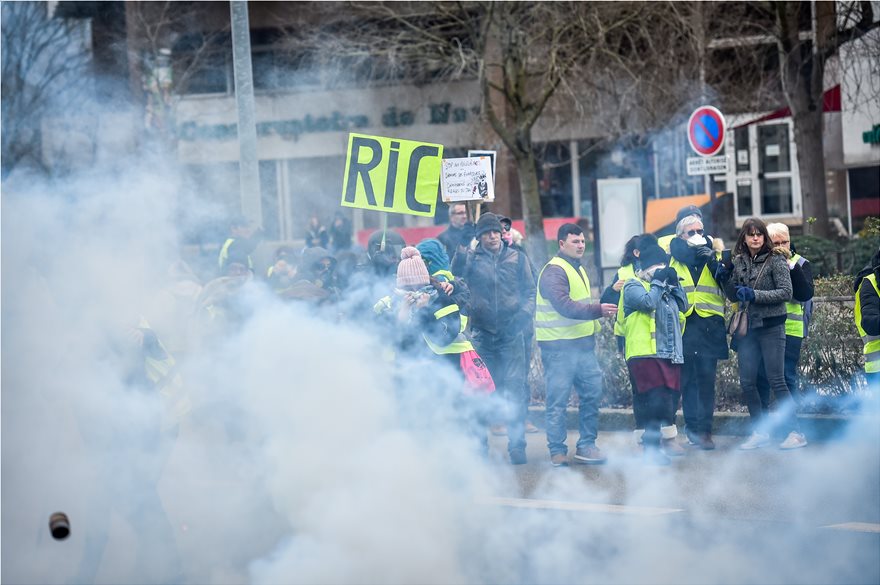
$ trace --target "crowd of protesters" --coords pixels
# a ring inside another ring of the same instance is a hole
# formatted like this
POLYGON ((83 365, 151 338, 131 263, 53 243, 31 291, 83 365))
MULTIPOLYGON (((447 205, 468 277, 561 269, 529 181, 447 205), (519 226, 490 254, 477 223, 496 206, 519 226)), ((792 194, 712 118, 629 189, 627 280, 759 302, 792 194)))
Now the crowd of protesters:
MULTIPOLYGON (((536 267, 522 246, 522 237, 508 218, 485 212, 472 221, 465 203, 449 204, 449 226, 436 237, 408 243, 394 230, 376 230, 363 248, 356 247, 350 222, 339 212, 328 230, 312 216, 303 250, 279 246, 265 275, 255 274, 252 255, 260 236, 243 218, 234 220, 218 257, 219 277, 193 293, 189 285, 187 301, 194 304, 195 338, 206 338, 241 321, 247 314, 241 298, 242 283, 264 281, 275 295, 288 301, 308 303, 338 319, 371 314, 392 356, 421 356, 458 373, 463 399, 477 415, 470 427, 485 452, 487 430, 506 435, 510 463, 526 464, 526 434, 540 431, 528 420, 532 355, 538 349, 546 387, 545 433, 551 465, 603 464, 608 457, 597 444, 599 403, 603 394, 603 378, 595 350, 601 318, 613 319, 618 350, 625 359, 633 393, 634 437, 648 464, 665 464, 687 453, 686 445, 699 450, 714 450, 713 425, 717 363, 737 351, 742 395, 750 416, 751 434, 738 448, 749 451, 774 443, 783 451, 807 446, 797 420, 797 367, 812 311, 813 279, 809 262, 794 251, 787 226, 751 218, 745 221, 731 251, 707 232, 699 207, 687 206, 676 215, 674 234, 658 238, 650 234, 634 234, 627 243, 616 275, 597 299, 583 262, 588 238, 577 224, 562 224, 557 233, 557 252, 544 266, 536 267), (578 437, 573 457, 569 461, 566 418, 573 387, 578 399, 578 437), (685 436, 679 440, 675 416, 682 407, 685 436), (743 327, 733 328, 729 315, 743 313, 743 327)), ((856 280, 856 325, 864 342, 868 380, 875 385, 880 374, 880 251, 856 280)))

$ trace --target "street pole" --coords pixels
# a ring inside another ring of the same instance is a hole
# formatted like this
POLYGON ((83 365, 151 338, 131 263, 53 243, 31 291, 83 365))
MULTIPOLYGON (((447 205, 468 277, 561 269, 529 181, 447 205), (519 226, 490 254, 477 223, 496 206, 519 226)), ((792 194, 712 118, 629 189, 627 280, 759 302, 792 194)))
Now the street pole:
POLYGON ((238 115, 238 135, 240 151, 240 173, 241 207, 242 214, 257 225, 262 225, 261 197, 258 160, 257 155, 257 140, 255 116, 255 106, 247 0, 231 0, 230 5, 235 92, 238 115))

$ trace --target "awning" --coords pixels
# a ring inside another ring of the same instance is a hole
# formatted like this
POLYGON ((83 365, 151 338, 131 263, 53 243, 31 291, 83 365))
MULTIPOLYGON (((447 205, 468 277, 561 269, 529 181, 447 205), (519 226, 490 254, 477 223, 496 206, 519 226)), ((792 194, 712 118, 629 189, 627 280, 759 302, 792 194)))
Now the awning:
POLYGON ((644 232, 649 233, 656 233, 673 223, 679 210, 690 205, 701 207, 709 203, 710 198, 708 194, 673 197, 658 199, 648 199, 646 208, 644 232))
MULTIPOLYGON (((841 112, 841 99, 840 86, 839 84, 823 92, 823 113, 832 112, 841 112)), ((791 113, 789 107, 784 107, 764 116, 739 125, 734 127, 734 130, 740 128, 756 123, 783 118, 790 117, 791 113)))

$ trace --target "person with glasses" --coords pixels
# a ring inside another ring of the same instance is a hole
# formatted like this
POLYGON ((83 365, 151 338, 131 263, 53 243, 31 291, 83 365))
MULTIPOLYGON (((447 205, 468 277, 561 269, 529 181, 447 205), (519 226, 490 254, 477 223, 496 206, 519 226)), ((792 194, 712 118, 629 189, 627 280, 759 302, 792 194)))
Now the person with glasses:
POLYGON ((732 272, 724 287, 727 297, 732 301, 747 305, 748 329, 746 334, 738 339, 738 357, 740 384, 748 409, 752 426, 752 434, 739 448, 743 450, 752 450, 768 445, 776 424, 787 433, 786 439, 778 445, 782 449, 796 449, 807 445, 806 439, 799 429, 796 411, 784 376, 785 326, 787 315, 786 303, 792 299, 792 284, 790 270, 783 251, 772 248, 772 241, 763 220, 750 218, 745 221, 733 251, 732 272), (764 415, 757 387, 757 380, 762 361, 778 407, 778 422, 770 425, 764 415))
MULTIPOLYGON (((803 339, 806 337, 810 318, 812 314, 812 299, 814 291, 813 277, 810 263, 803 257, 796 253, 792 245, 788 227, 781 223, 771 223, 766 226, 774 248, 783 250, 788 259, 793 291, 793 300, 786 303, 787 315, 785 326, 786 339, 784 357, 784 376, 789 390, 796 403, 798 402, 798 366, 803 339)), ((770 402, 770 385, 763 367, 759 367, 757 385, 763 412, 769 412, 770 402)))
POLYGON ((669 242, 671 257, 669 266, 675 269, 688 301, 685 313, 686 323, 683 334, 684 362, 681 373, 681 396, 686 435, 690 444, 704 450, 711 450, 715 447, 712 435, 715 401, 715 384, 718 359, 728 359, 729 354, 724 317, 725 301, 716 276, 720 277, 721 270, 712 240, 705 231, 702 216, 693 213, 681 217, 676 225, 676 236, 669 242))
POLYGON ((338 293, 335 280, 335 271, 336 261, 333 255, 325 249, 320 247, 311 247, 303 250, 297 271, 290 286, 280 294, 283 298, 309 301, 318 304, 335 303, 338 299, 338 293))
POLYGON ((449 226, 436 237, 441 241, 446 248, 448 257, 453 259, 456 252, 461 248, 467 248, 474 236, 474 224, 468 221, 467 209, 466 204, 462 202, 449 204, 448 212, 449 214, 449 226))

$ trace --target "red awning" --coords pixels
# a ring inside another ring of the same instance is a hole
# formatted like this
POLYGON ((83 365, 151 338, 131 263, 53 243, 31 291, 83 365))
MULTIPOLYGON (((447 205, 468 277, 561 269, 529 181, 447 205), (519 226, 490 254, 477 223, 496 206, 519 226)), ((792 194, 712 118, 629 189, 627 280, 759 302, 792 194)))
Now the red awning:
MULTIPOLYGON (((823 96, 823 113, 832 112, 837 112, 841 111, 841 99, 840 86, 839 84, 826 91, 823 96)), ((784 107, 764 116, 739 125, 733 128, 736 129, 741 128, 752 124, 782 118, 790 117, 791 113, 789 107, 784 107)))

